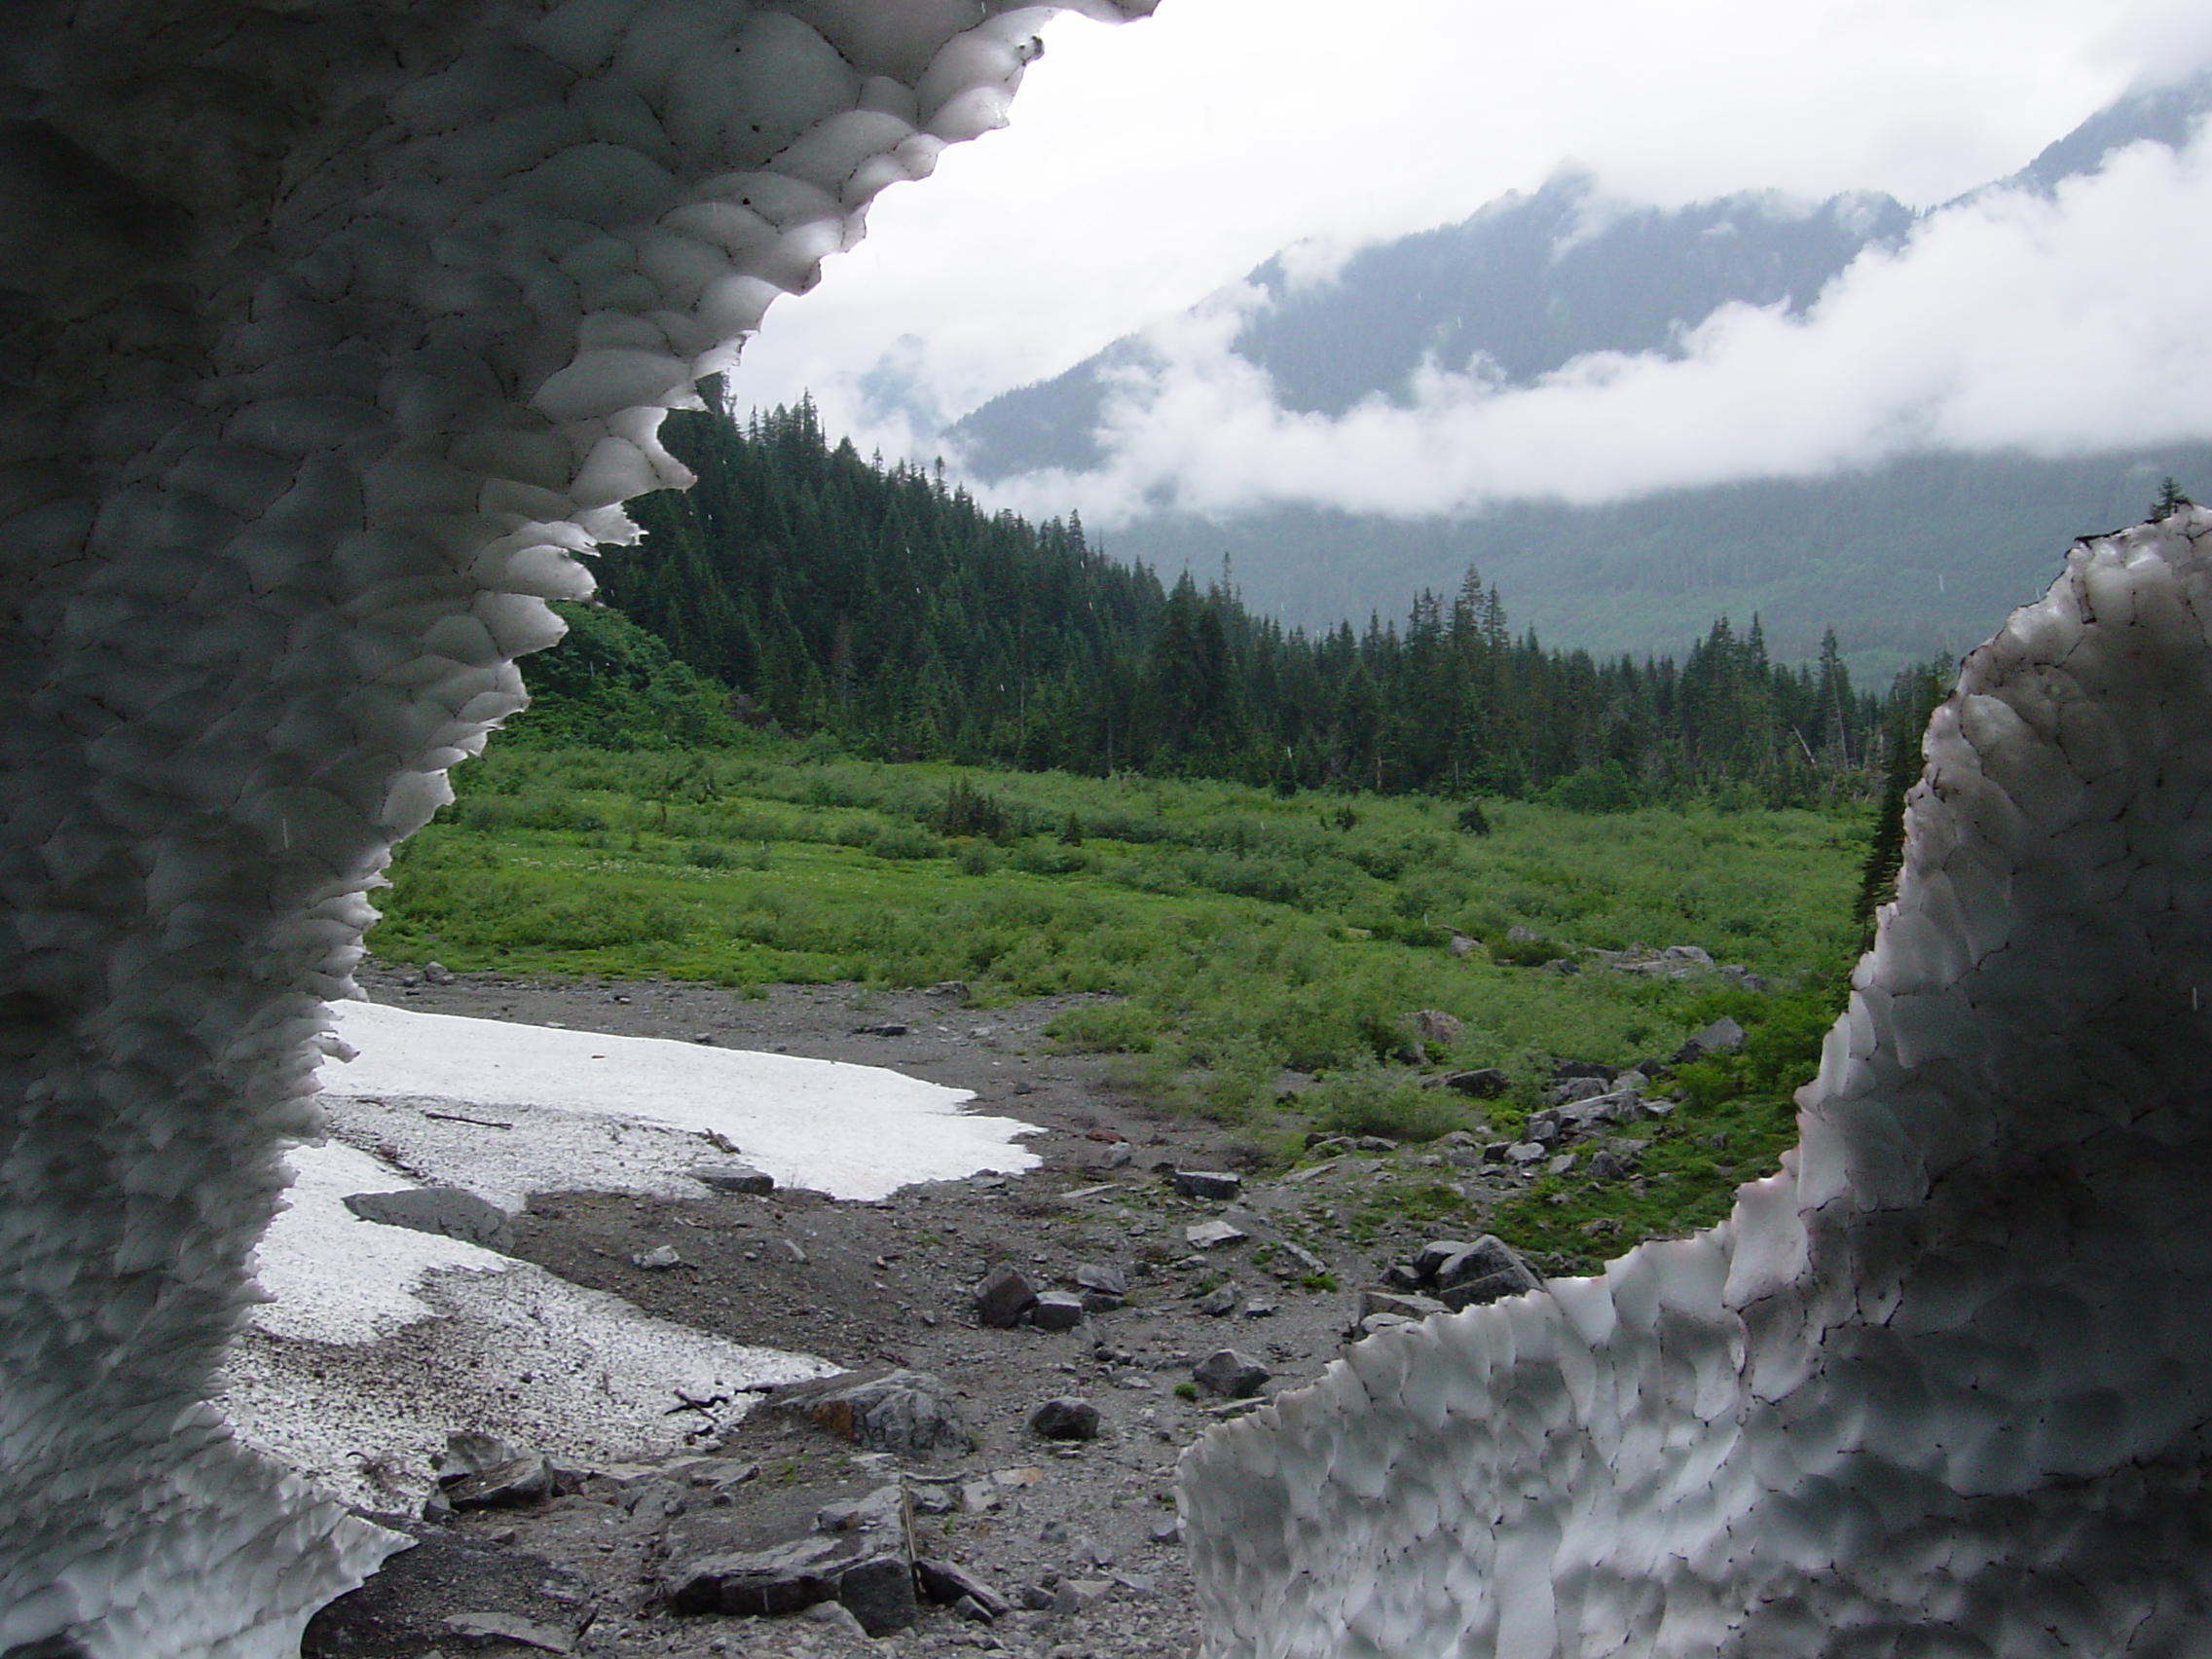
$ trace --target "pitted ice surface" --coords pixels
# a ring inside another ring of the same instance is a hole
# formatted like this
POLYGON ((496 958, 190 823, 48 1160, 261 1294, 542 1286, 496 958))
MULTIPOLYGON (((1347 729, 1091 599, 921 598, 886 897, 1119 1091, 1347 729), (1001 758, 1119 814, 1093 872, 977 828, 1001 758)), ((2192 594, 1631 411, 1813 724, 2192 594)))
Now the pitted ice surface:
MULTIPOLYGON (((295 1652, 308 1614, 370 1571, 396 1541, 240 1446, 209 1406, 226 1347, 258 1298, 247 1266, 287 1180, 282 1151, 322 1131, 311 1090, 323 1003, 345 994, 388 849, 451 796, 443 774, 525 701, 514 659, 560 637, 548 601, 591 592, 578 552, 635 536, 620 502, 689 479, 654 435, 701 375, 726 367, 774 296, 810 286, 823 257, 854 242, 872 196, 1002 119, 1047 8, 975 0, 19 0, 0 33, 0 1649, 53 1642, 103 1659, 269 1659, 295 1652)), ((1072 0, 1101 18, 1149 9, 1139 0, 1072 0)))
POLYGON ((1903 1653, 2043 1659, 2212 1651, 2212 1526, 2205 1424, 2212 1419, 2212 511, 2196 510, 2077 545, 2055 585, 1970 657, 1926 735, 1927 772, 1908 799, 1903 872, 1811 1083, 1799 1091, 1801 1141, 1776 1176, 1742 1188, 1729 1220, 1689 1239, 1644 1244, 1592 1277, 1371 1337, 1312 1386, 1208 1434, 1183 1460, 1179 1491, 1212 1659, 1452 1654, 1466 1659, 1753 1659, 1903 1653))

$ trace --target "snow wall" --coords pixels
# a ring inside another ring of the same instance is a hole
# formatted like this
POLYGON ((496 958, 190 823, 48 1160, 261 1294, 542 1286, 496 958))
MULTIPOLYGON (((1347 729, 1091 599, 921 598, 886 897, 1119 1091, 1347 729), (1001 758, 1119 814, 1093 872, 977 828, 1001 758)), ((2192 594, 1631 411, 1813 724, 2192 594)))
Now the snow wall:
POLYGON ((1812 1083, 1799 1091, 1801 1142, 1776 1177, 1743 1187, 1728 1221, 1692 1238, 1639 1246, 1601 1274, 1361 1342, 1316 1384, 1210 1434, 1184 1457, 1180 1493, 1213 1659, 1595 1659, 1595 1655, 2031 1659, 2212 1653, 2212 1508, 2206 1491, 2212 1362, 2212 512, 2199 509, 2077 545, 2055 586, 1972 655, 1926 736, 1926 776, 1909 798, 1905 868, 1812 1083))
MULTIPOLYGON (((0 46, 0 1650, 135 1659, 292 1656, 308 1614, 371 1571, 396 1542, 239 1447, 205 1402, 253 1288, 250 1255, 286 1185, 282 1149, 319 1133, 311 1077, 326 999, 344 996, 388 849, 449 797, 443 773, 525 700, 512 659, 559 638, 545 600, 590 592, 575 552, 635 536, 619 502, 688 478, 655 442, 655 426, 824 256, 851 244, 877 190, 928 172, 942 146, 998 125, 1049 8, 953 0, 11 0, 0 46)), ((1101 18, 1149 10, 1149 0, 1071 0, 1101 18)))

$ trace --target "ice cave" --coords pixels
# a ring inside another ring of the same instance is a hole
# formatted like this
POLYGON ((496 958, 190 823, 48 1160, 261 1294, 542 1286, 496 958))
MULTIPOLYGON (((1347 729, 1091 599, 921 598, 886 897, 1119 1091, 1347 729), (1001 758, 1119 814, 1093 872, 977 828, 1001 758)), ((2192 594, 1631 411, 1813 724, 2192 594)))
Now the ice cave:
MULTIPOLYGON (((685 477, 654 440, 656 422, 859 230, 869 198, 1001 119, 1047 8, 958 0, 18 0, 0 53, 0 547, 5 547, 0 1137, 0 1654, 131 1659, 277 1659, 315 1608, 369 1574, 396 1541, 235 1442, 207 1401, 283 1181, 282 1150, 318 1132, 311 1071, 390 847, 447 798, 443 775, 524 699, 513 660, 557 637, 545 600, 589 591, 576 552, 632 535, 620 502, 685 477)), ((1604 1273, 1364 1344, 1320 1384, 1203 1441, 1182 1478, 1213 1656, 2192 1653, 2212 1647, 2203 1424, 2212 1406, 2212 1241, 2204 1228, 2207 932, 2212 585, 2201 512, 2080 546, 2053 592, 1978 651, 1932 729, 1904 880, 1804 1104, 1803 1147, 1712 1234, 1637 1250, 1604 1273)), ((1076 0, 1101 18, 1149 11, 1147 0, 1076 0)))

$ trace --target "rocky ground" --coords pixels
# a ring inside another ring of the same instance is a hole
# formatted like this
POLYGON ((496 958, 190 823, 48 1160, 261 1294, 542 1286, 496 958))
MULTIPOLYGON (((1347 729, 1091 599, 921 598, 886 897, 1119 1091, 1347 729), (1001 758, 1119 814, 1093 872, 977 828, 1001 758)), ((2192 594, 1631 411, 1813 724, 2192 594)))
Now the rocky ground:
POLYGON ((1040 1032, 1064 1002, 966 1008, 956 987, 934 993, 779 986, 764 1001, 696 985, 522 981, 479 975, 427 983, 418 974, 374 970, 362 977, 374 999, 424 1010, 894 1066, 976 1092, 979 1108, 1039 1124, 1040 1169, 905 1189, 880 1202, 841 1202, 799 1190, 667 1200, 576 1192, 537 1195, 514 1222, 514 1253, 657 1316, 744 1341, 820 1355, 862 1376, 890 1372, 936 1380, 934 1395, 967 1432, 936 1450, 871 1451, 846 1433, 910 1446, 934 1392, 894 1375, 891 1407, 777 1400, 659 1468, 611 1466, 538 1474, 527 1448, 492 1449, 455 1489, 514 1501, 414 1522, 419 1547, 319 1618, 303 1651, 313 1659, 424 1659, 467 1650, 542 1650, 594 1655, 937 1654, 969 1649, 1077 1659, 1193 1651, 1198 1635, 1171 1484, 1178 1455, 1211 1423, 1316 1378, 1349 1339, 1363 1286, 1437 1294, 1405 1272, 1423 1244, 1473 1236, 1486 1206, 1526 1177, 1465 1138, 1403 1151, 1376 1143, 1317 1148, 1313 1161, 1259 1179, 1257 1152, 1218 1125, 1150 1110, 1118 1092, 1092 1059, 1055 1054, 1040 1032), (858 1572, 841 1598, 775 1616, 688 1610, 750 1604, 775 1574, 756 1557, 783 1550, 787 1601, 822 1594, 853 1566, 890 1555, 940 1564, 911 1622, 872 1640, 861 1625, 906 1617, 870 1602, 858 1572), (1222 1349, 1265 1372, 1241 1400, 1200 1384, 1195 1370, 1222 1349), (1040 1292, 1046 1305, 1007 1328, 978 1316, 978 1286, 1019 1303, 1040 1292), (1052 1399, 1086 1438, 1049 1438, 1031 1420, 1052 1399))

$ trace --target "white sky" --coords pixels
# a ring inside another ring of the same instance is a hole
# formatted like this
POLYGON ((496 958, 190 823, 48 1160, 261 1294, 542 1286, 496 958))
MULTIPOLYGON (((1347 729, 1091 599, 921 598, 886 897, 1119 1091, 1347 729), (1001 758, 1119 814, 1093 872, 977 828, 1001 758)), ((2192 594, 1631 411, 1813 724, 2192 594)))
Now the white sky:
MULTIPOLYGON (((1052 22, 1006 130, 947 152, 934 179, 886 193, 859 250, 831 261, 816 292, 779 303, 734 377, 739 406, 815 395, 831 429, 903 455, 908 430, 872 406, 865 382, 885 372, 946 420, 1005 389, 1057 373, 1118 336, 1163 320, 1302 239, 1339 249, 1462 218, 1506 190, 1531 188, 1568 162, 1591 168, 1609 193, 1669 205, 1754 188, 1816 199, 1847 189, 1879 189, 1925 207, 2009 172, 2133 83, 2182 73, 2212 56, 2212 10, 2195 0, 1555 0, 1541 7, 1492 0, 1165 0, 1154 19, 1112 30, 1074 17, 1052 22)), ((1703 395, 1717 430, 1748 425, 1755 441, 1739 471, 1850 463, 1868 455, 1867 423, 1899 431, 1900 405, 1933 397, 1945 408, 1925 429, 2019 432, 2021 418, 1973 422, 1959 411, 2009 407, 2016 387, 1980 379, 2029 328, 2077 312, 2093 255, 2071 224, 2027 222, 1978 232, 1984 258, 2042 250, 2052 290, 2008 276, 2008 326, 1953 352, 1949 381, 1913 369, 1915 343, 1943 338, 1975 284, 1974 235, 1954 231, 1936 265, 1947 299, 1862 275, 1834 345, 1797 343, 1805 373, 1873 355, 1916 382, 1887 394, 1863 366, 1841 395, 1858 414, 1774 443, 1758 401, 1773 376, 1729 374, 1762 358, 1755 318, 1714 342, 1703 395)), ((2116 365, 2107 398, 2124 402, 2147 341, 2190 337, 2204 307, 2169 282, 2148 301, 2140 282, 2127 304, 2157 313, 2110 341, 2118 312, 2068 341, 2069 367, 2116 365)), ((2096 231, 2170 228, 2177 203, 2209 206, 2201 165, 2088 205, 2096 231)), ((1184 464, 1167 483, 1194 503, 1227 510, 1303 471, 1310 456, 1252 436, 1278 419, 1243 397, 1244 430, 1267 451, 1246 484, 1215 489, 1184 464)), ((1111 517, 1132 484, 1161 486, 1143 461, 1079 492, 1086 515, 1111 517)), ((1600 426, 1643 422, 1672 392, 1644 376, 1600 426)), ((1463 409, 1418 434, 1437 458, 1462 454, 1474 428, 1463 409)), ((2030 446, 2064 448, 2073 439, 2028 419, 2030 446)), ((1677 480, 1662 457, 1632 463, 1654 486, 1677 480)), ((1554 470, 1588 476, 1589 456, 1554 470)))

